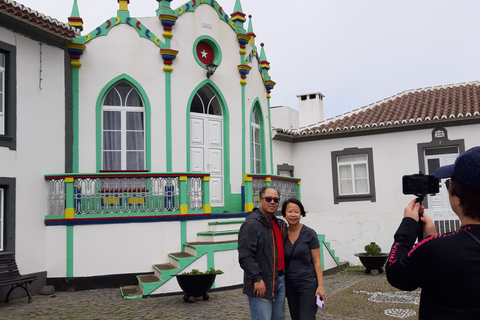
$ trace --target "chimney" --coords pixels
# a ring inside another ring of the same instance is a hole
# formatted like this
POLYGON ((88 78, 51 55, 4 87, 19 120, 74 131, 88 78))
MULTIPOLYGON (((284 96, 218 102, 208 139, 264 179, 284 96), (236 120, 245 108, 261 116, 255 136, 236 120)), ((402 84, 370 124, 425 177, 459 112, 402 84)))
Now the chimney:
POLYGON ((296 96, 299 100, 299 127, 303 127, 314 124, 320 122, 324 120, 323 101, 324 96, 321 92, 316 93, 299 95, 296 96))

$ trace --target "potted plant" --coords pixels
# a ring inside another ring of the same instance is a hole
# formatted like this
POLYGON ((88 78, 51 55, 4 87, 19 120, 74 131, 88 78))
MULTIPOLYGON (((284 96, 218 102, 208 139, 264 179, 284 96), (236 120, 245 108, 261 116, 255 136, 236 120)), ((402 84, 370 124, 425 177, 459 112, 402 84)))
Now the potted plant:
POLYGON ((185 272, 181 274, 176 274, 177 281, 179 285, 185 294, 183 297, 184 302, 195 302, 197 297, 202 297, 204 301, 209 299, 209 296, 207 292, 212 286, 215 280, 217 274, 223 274, 223 271, 211 268, 211 269, 205 272, 201 272, 197 269, 194 269, 190 272, 185 272))
POLYGON ((365 268, 365 273, 378 274, 383 272, 383 268, 388 258, 388 253, 382 253, 380 248, 374 241, 364 247, 365 252, 361 253, 356 253, 355 256, 359 257, 362 264, 365 268))

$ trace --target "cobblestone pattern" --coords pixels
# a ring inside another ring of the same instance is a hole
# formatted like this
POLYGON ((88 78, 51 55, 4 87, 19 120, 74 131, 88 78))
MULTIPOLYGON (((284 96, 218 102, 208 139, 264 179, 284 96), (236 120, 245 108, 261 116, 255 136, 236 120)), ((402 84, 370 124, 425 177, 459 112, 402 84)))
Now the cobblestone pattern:
MULTIPOLYGON (((222 319, 245 320, 250 319, 250 314, 247 297, 242 294, 240 289, 209 292, 210 300, 204 301, 199 297, 195 303, 184 303, 182 295, 155 297, 142 299, 126 300, 122 298, 119 289, 102 289, 74 292, 58 292, 49 296, 34 295, 31 305, 27 303, 27 298, 12 299, 9 303, 0 302, 0 319, 140 319, 222 319)), ((398 317, 387 316, 384 311, 388 309, 405 308, 405 304, 401 305, 390 302, 377 303, 367 300, 372 295, 364 292, 393 292, 398 291, 390 286, 386 280, 384 274, 374 276, 364 274, 362 269, 351 267, 346 270, 325 277, 325 287, 327 294, 326 306, 324 310, 319 309, 317 313, 317 319, 330 320, 348 320, 361 319, 365 320, 386 319, 393 320, 398 317), (354 291, 363 291, 355 294, 354 291)), ((286 319, 290 320, 287 306, 287 314, 286 319)), ((416 319, 416 315, 406 319, 416 319)), ((419 310, 414 308, 410 304, 409 309, 419 310)))

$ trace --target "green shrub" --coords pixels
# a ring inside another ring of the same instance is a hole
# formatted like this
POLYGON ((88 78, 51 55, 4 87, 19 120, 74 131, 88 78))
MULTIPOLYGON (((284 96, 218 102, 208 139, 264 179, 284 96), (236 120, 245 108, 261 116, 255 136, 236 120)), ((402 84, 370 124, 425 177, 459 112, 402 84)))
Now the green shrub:
POLYGON ((381 249, 375 242, 371 242, 371 243, 367 245, 364 247, 365 251, 366 252, 368 256, 375 256, 380 254, 381 253, 381 249))

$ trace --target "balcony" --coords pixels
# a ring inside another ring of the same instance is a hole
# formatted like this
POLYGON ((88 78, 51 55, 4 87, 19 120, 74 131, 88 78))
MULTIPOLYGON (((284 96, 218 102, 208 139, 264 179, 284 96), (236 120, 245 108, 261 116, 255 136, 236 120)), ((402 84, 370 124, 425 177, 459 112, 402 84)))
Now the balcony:
POLYGON ((73 174, 51 175, 45 177, 49 184, 49 194, 48 198, 49 206, 48 216, 59 216, 64 215, 66 219, 84 215, 108 215, 157 214, 177 212, 181 214, 194 213, 211 213, 211 208, 209 202, 209 174, 171 173, 173 174, 153 173, 101 173, 97 174, 73 174))

